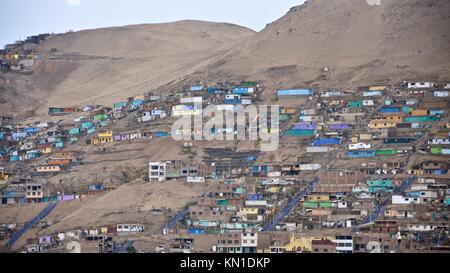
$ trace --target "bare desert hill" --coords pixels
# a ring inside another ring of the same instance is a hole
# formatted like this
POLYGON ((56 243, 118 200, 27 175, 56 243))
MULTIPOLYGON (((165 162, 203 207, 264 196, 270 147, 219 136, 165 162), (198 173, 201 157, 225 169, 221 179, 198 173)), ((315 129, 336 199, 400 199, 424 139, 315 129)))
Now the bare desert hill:
POLYGON ((181 21, 172 23, 139 25, 88 30, 57 35, 52 37, 40 45, 45 57, 31 76, 10 76, 10 86, 3 87, 0 99, 3 111, 38 110, 34 115, 44 114, 48 106, 82 105, 89 103, 109 104, 136 94, 166 87, 176 88, 183 84, 201 80, 211 82, 229 79, 261 79, 269 89, 317 85, 323 88, 342 88, 352 90, 359 85, 383 81, 395 82, 409 79, 426 78, 445 81, 450 73, 450 2, 446 0, 382 0, 380 6, 369 6, 365 0, 310 0, 304 4, 293 8, 284 16, 258 33, 246 28, 230 24, 195 21, 181 21))
POLYGON ((46 107, 53 106, 81 105, 92 102, 107 104, 153 89, 184 78, 196 72, 198 67, 204 67, 220 58, 240 40, 253 35, 255 31, 242 27, 225 23, 215 23, 196 21, 182 21, 173 23, 138 25, 81 31, 53 36, 40 45, 44 60, 36 66, 31 76, 9 75, 11 86, 6 86, 2 96, 5 106, 2 110, 36 110, 38 105, 38 113, 44 113, 46 107))
POLYGON ((445 0, 381 0, 382 6, 369 6, 365 0, 311 0, 303 5, 292 8, 286 15, 269 25, 265 29, 237 47, 218 63, 222 65, 209 67, 219 75, 226 75, 231 71, 266 79, 274 84, 291 85, 309 85, 320 82, 322 87, 353 88, 358 84, 389 80, 393 81, 427 77, 435 79, 448 77, 450 70, 450 2, 445 0), (324 73, 324 68, 328 68, 328 72, 324 73))

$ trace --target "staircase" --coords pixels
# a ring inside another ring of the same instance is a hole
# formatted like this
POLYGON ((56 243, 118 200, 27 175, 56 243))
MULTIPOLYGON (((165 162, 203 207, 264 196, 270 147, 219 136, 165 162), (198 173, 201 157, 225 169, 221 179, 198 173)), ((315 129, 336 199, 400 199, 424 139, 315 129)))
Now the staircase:
POLYGON ((57 205, 57 203, 50 203, 37 215, 30 221, 24 225, 21 229, 14 233, 10 239, 7 244, 7 247, 11 248, 28 230, 32 228, 48 215, 57 205))

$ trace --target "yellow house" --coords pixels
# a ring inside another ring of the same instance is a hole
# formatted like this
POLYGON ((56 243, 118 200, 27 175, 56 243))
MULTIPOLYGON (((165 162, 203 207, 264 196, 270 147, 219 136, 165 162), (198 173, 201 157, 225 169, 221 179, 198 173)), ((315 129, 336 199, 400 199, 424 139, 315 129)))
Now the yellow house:
POLYGON ((258 208, 257 208, 243 207, 245 208, 241 208, 237 214, 239 216, 254 215, 258 215, 259 213, 259 212, 258 208))
POLYGON ((281 188, 277 187, 272 187, 268 188, 268 191, 271 193, 277 193, 281 192, 281 188))
POLYGON ((0 168, 0 181, 7 181, 9 179, 9 175, 5 173, 3 168, 0 168))
POLYGON ((98 135, 99 138, 104 137, 113 137, 113 132, 111 131, 106 131, 102 132, 99 132, 98 135))
POLYGON ((101 227, 100 229, 100 233, 103 234, 107 234, 108 232, 108 228, 106 227, 101 227))
POLYGON ((368 126, 371 129, 383 129, 392 128, 396 128, 397 123, 384 121, 371 121, 368 126))
POLYGON ((145 99, 145 95, 143 94, 138 94, 140 95, 136 95, 132 98, 135 100, 144 100, 145 99))
POLYGON ((403 122, 403 116, 399 115, 389 115, 391 116, 374 117, 372 120, 372 122, 389 122, 398 123, 403 122))
POLYGON ((44 154, 48 154, 52 153, 52 147, 50 146, 46 147, 43 147, 41 150, 42 153, 44 154))
POLYGON ((311 195, 307 197, 307 200, 311 202, 329 202, 330 200, 329 195, 322 194, 320 195, 311 195))
POLYGON ((384 86, 381 85, 377 86, 373 86, 369 87, 369 91, 383 91, 387 89, 387 86, 384 86))
POLYGON ((95 136, 92 141, 92 144, 96 145, 97 144, 104 144, 113 142, 113 132, 111 131, 106 131, 102 132, 99 132, 96 138, 95 136))
POLYGON ((290 237, 290 243, 289 243, 284 247, 287 253, 288 252, 312 252, 312 241, 317 240, 328 240, 332 241, 335 239, 331 237, 323 238, 310 237, 300 238, 296 238, 296 236, 293 232, 290 237))

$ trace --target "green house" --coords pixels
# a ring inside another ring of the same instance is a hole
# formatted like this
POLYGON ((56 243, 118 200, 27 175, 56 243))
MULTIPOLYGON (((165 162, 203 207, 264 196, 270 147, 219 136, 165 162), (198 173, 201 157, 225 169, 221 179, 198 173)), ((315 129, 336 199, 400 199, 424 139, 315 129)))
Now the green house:
POLYGON ((285 131, 283 135, 285 136, 292 137, 312 136, 316 135, 315 134, 315 130, 297 129, 299 130, 289 130, 285 131))
POLYGON ((107 115, 105 114, 101 114, 94 116, 93 120, 96 121, 102 121, 107 119, 107 115))
POLYGON ((409 123, 416 123, 429 122, 433 122, 441 120, 436 116, 409 116, 404 118, 404 122, 409 123))
POLYGON ((227 199, 220 199, 216 201, 216 205, 221 206, 227 206, 229 203, 227 199))
POLYGON ((254 87, 258 85, 258 83, 257 82, 249 81, 244 81, 242 82, 241 82, 240 86, 243 87, 254 87))
POLYGON ((431 154, 442 154, 442 148, 438 147, 435 147, 431 148, 431 154))
POLYGON ((351 108, 358 108, 362 107, 362 102, 360 101, 351 101, 348 103, 348 107, 351 108))
POLYGON ((444 204, 448 206, 450 206, 450 197, 448 197, 444 200, 444 204))
POLYGON ((407 106, 403 106, 402 108, 402 112, 405 113, 410 113, 415 109, 407 106))
POLYGON ((383 180, 379 179, 381 180, 376 180, 370 181, 370 180, 366 182, 368 186, 370 186, 377 187, 375 186, 382 187, 393 187, 393 181, 391 180, 383 180))
POLYGON ((382 192, 388 192, 390 193, 394 191, 394 185, 392 180, 380 180, 367 181, 368 189, 368 190, 371 193, 382 192))
POLYGON ((77 135, 81 133, 81 132, 80 128, 76 127, 78 128, 73 128, 69 129, 69 135, 77 135))
POLYGON ((309 209, 326 208, 331 208, 331 202, 313 202, 309 201, 307 202, 303 202, 303 208, 309 209))
POLYGON ((113 107, 115 111, 116 110, 121 110, 121 109, 126 107, 128 104, 128 102, 117 102, 119 103, 114 103, 113 107))
POLYGON ((279 120, 281 121, 285 121, 289 120, 289 116, 285 114, 281 114, 283 115, 279 115, 279 120))
POLYGON ((397 155, 397 151, 395 150, 387 149, 389 150, 377 150, 376 153, 377 156, 382 156, 393 155, 397 155))

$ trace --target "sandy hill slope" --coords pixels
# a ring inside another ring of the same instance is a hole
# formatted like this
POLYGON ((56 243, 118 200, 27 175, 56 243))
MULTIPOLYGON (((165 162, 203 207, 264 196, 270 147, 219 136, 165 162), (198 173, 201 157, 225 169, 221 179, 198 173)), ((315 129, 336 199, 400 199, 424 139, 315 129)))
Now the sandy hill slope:
POLYGON ((220 58, 233 47, 239 40, 254 35, 255 31, 242 27, 225 23, 214 23, 198 21, 182 21, 173 23, 138 25, 80 31, 53 36, 40 46, 44 53, 42 62, 35 69, 32 76, 12 76, 12 86, 3 95, 3 100, 22 109, 29 105, 31 110, 39 105, 38 113, 44 112, 46 107, 53 106, 81 105, 88 103, 111 103, 179 80, 196 72, 198 67, 204 67, 220 58), (22 95, 20 103, 17 99, 17 95, 22 95))
POLYGON ((444 0, 381 0, 382 6, 369 6, 365 0, 311 0, 303 5, 292 8, 287 14, 250 39, 242 43, 219 62, 220 66, 210 67, 218 75, 226 75, 231 71, 248 75, 258 75, 272 83, 288 85, 309 85, 313 83, 322 83, 322 86, 353 87, 359 83, 384 80, 402 80, 419 77, 427 77, 436 78, 448 76, 450 71, 450 15, 450 1, 444 0), (328 74, 323 72, 325 67, 329 68, 328 74))
MULTIPOLYGON (((323 88, 335 88, 353 89, 360 85, 388 80, 394 82, 422 78, 447 81, 450 74, 450 0, 381 0, 382 6, 369 6, 365 0, 311 0, 304 4, 293 8, 287 14, 258 33, 232 24, 195 21, 182 21, 173 23, 138 25, 90 30, 56 35, 43 43, 44 59, 30 76, 9 75, 11 84, 1 89, 0 98, 1 112, 33 110, 29 115, 43 114, 49 106, 77 106, 89 103, 108 104, 144 92, 168 86, 172 89, 184 83, 192 83, 198 80, 215 82, 228 79, 249 79, 262 80, 271 91, 279 87, 293 87, 317 85, 323 88)), ((267 92, 268 98, 274 92, 267 92)))

